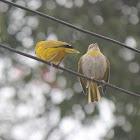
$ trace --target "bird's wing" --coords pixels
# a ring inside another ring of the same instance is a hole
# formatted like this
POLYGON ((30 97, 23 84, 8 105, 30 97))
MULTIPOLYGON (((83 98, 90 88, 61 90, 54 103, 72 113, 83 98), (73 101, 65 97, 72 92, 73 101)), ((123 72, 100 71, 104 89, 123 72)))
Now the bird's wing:
MULTIPOLYGON (((87 83, 85 79, 80 78, 80 81, 84 94, 88 95, 87 94, 86 85, 87 83)), ((78 63, 78 71, 81 75, 82 74, 82 70, 81 65, 82 57, 81 57, 78 63)))
MULTIPOLYGON (((104 76, 104 79, 103 80, 108 83, 110 78, 110 64, 107 58, 105 57, 106 58, 107 66, 106 72, 104 76)), ((103 89, 103 93, 105 93, 106 89, 106 86, 104 84, 102 91, 103 89)))
POLYGON ((59 48, 57 47, 71 48, 72 50, 73 47, 69 44, 65 42, 57 41, 52 40, 48 40, 46 41, 41 41, 41 44, 39 44, 43 47, 50 48, 59 48))
POLYGON ((50 40, 46 40, 48 41, 41 41, 36 44, 36 51, 39 49, 37 48, 41 49, 46 50, 44 49, 53 48, 64 48, 67 53, 80 53, 80 52, 74 49, 73 48, 71 45, 65 42, 50 40))

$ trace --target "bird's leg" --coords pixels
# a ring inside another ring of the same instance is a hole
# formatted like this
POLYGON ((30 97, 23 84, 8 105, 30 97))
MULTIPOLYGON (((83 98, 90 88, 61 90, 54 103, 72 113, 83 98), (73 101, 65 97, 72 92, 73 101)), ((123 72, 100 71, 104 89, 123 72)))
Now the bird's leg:
POLYGON ((54 65, 50 62, 52 61, 60 52, 56 54, 48 61, 48 63, 49 61, 52 67, 54 65))
POLYGON ((103 88, 101 87, 105 86, 105 81, 103 80, 101 80, 102 84, 99 84, 99 87, 103 88))
MULTIPOLYGON (((94 75, 92 78, 91 76, 91 80, 94 80, 95 79, 94 75)), ((91 82, 91 85, 93 85, 93 81, 89 81, 91 82)))
POLYGON ((54 55, 48 62, 50 62, 60 53, 58 53, 54 55))
POLYGON ((58 66, 57 71, 59 69, 60 63, 64 60, 66 56, 62 57, 62 58, 58 64, 58 66))
POLYGON ((101 80, 102 84, 100 84, 100 86, 102 89, 102 93, 104 94, 106 90, 106 88, 105 81, 103 80, 101 80))

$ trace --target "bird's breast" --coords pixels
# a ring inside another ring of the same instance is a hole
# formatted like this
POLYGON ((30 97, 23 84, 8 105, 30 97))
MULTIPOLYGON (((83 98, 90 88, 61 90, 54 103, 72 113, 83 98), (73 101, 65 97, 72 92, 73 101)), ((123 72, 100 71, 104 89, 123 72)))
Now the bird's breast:
POLYGON ((86 76, 95 78, 96 79, 101 80, 103 79, 107 68, 107 64, 105 56, 103 54, 99 54, 93 55, 85 54, 82 59, 81 64, 82 73, 86 76))

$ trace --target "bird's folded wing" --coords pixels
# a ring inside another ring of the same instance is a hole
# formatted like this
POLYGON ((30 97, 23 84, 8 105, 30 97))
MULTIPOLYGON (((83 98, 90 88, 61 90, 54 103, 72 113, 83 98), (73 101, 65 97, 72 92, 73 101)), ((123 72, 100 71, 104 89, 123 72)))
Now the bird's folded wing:
MULTIPOLYGON (((80 81, 84 94, 88 95, 87 94, 87 89, 86 88, 87 80, 80 78, 80 81)), ((81 57, 78 64, 78 71, 81 75, 82 74, 82 70, 81 65, 82 57, 81 57)))
POLYGON ((69 44, 64 42, 51 40, 46 40, 48 41, 41 41, 41 46, 48 48, 56 48, 60 47, 69 48, 74 48, 69 44))
MULTIPOLYGON (((110 78, 110 64, 107 58, 106 57, 107 67, 106 72, 104 76, 104 81, 108 83, 110 78)), ((106 90, 106 86, 104 84, 103 88, 103 92, 104 94, 106 90)))

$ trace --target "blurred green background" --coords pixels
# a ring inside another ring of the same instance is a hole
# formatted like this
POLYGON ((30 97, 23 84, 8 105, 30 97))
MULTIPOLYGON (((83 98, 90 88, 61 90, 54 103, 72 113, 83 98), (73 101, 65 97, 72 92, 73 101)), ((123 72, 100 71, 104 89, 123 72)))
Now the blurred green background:
MULTIPOLYGON (((140 132, 140 99, 120 92, 110 88, 108 88, 105 95, 101 94, 102 98, 102 102, 98 103, 88 104, 87 97, 83 93, 77 77, 65 72, 52 68, 34 60, 19 55, 4 49, 0 48, 0 140, 78 140, 134 140, 139 140, 140 132)), ((35 56, 35 46, 37 42, 44 40, 57 40, 67 42, 80 52, 80 54, 69 54, 67 59, 60 65, 77 72, 77 65, 81 56, 86 53, 89 44, 97 42, 103 54, 109 59, 111 66, 111 76, 110 83, 120 87, 134 92, 140 95, 140 56, 136 53, 109 42, 80 32, 60 24, 14 7, 0 2, 0 42, 8 46, 35 56)), ((112 38, 124 43, 134 48, 140 49, 140 23, 139 19, 140 15, 140 0, 84 0, 12 0, 16 3, 47 14, 93 32, 112 38)))

